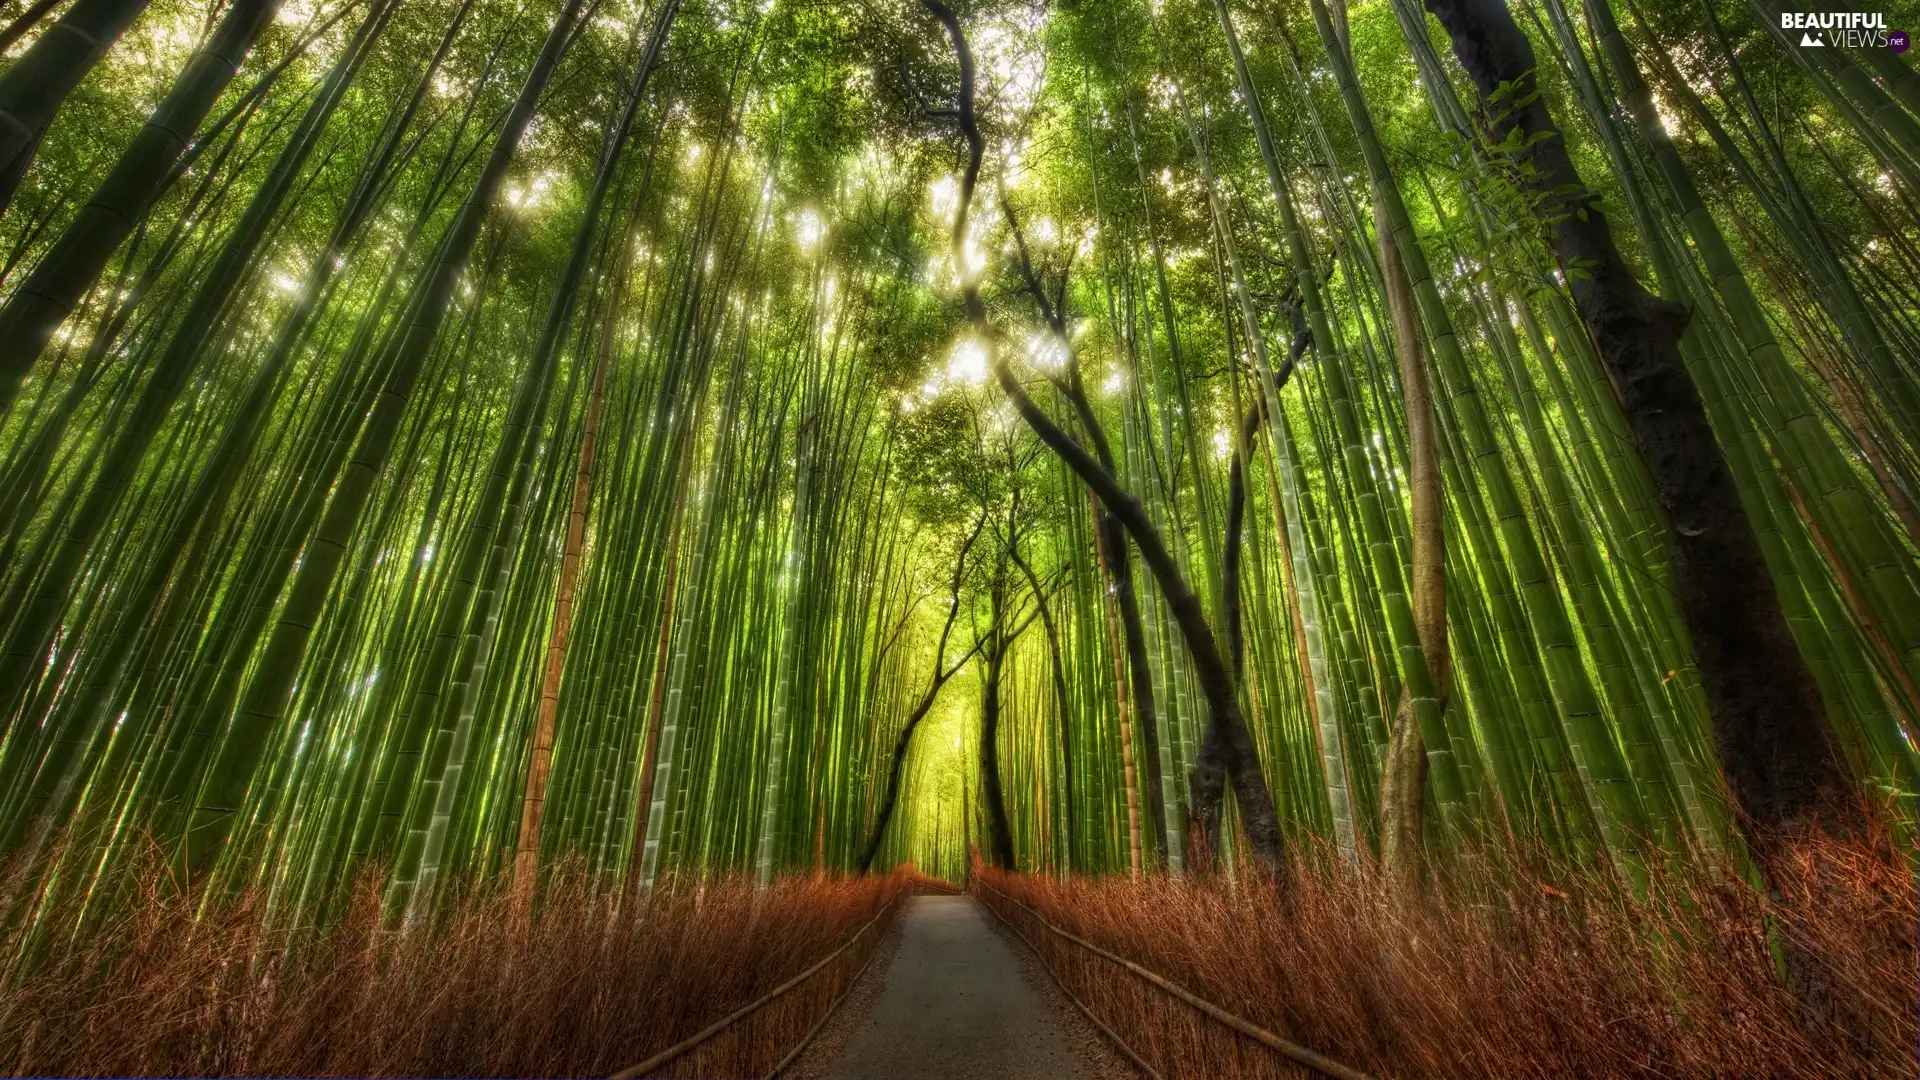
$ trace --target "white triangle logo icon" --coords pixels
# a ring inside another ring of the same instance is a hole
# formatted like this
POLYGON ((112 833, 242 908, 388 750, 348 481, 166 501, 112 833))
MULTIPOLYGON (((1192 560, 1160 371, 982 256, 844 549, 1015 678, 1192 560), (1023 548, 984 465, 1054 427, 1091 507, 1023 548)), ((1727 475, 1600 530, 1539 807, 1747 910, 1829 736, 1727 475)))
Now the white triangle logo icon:
POLYGON ((1801 47, 1824 47, 1824 42, 1819 38, 1814 36, 1809 33, 1804 32, 1800 44, 1801 47))

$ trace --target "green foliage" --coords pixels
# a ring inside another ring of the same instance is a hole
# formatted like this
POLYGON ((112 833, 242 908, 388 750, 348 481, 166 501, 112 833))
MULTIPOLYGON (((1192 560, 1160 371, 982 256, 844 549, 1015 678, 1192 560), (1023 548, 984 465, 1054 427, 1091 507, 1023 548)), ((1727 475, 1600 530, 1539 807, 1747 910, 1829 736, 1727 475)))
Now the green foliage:
MULTIPOLYGON (((1305 3, 1229 4, 1294 221, 1286 222, 1212 3, 982 0, 963 14, 979 64, 988 158, 971 217, 976 266, 948 256, 960 157, 954 57, 918 3, 724 0, 679 11, 596 220, 587 197, 654 15, 644 4, 604 0, 569 45, 486 215, 350 532, 257 765, 231 780, 246 798, 212 869, 223 884, 265 886, 288 918, 330 912, 355 866, 403 857, 387 818, 428 820, 448 777, 442 880, 490 875, 516 843, 597 361, 607 371, 561 673, 541 859, 580 854, 596 874, 640 878, 649 836, 664 868, 742 868, 765 841, 782 868, 850 866, 867 833, 898 729, 928 683, 953 566, 976 519, 992 521, 967 558, 949 663, 988 633, 995 574, 1028 612, 1035 589, 1002 559, 1016 548, 1044 584, 1051 626, 1019 637, 1003 671, 1002 775, 1022 866, 1109 872, 1129 868, 1146 744, 1121 745, 1130 687, 1087 492, 1011 415, 958 308, 957 272, 979 273, 1002 348, 1041 404, 1081 439, 1091 434, 1046 379, 1076 366, 1125 486, 1139 497, 1217 622, 1226 542, 1227 461, 1257 389, 1239 290, 1273 356, 1292 340, 1284 303, 1310 279, 1325 323, 1247 464, 1242 698, 1290 840, 1333 837, 1340 789, 1362 852, 1376 842, 1378 765, 1406 659, 1394 593, 1410 556, 1407 428, 1371 203, 1381 168, 1427 278, 1419 313, 1439 402, 1455 686, 1440 729, 1459 765, 1461 829, 1434 830, 1430 850, 1471 846, 1511 828, 1595 863, 1637 848, 1613 819, 1641 805, 1651 839, 1678 856, 1722 853, 1726 830, 1702 701, 1646 480, 1564 291, 1588 269, 1550 261, 1539 229, 1601 208, 1650 284, 1696 308, 1690 357, 1851 766, 1897 822, 1913 815, 1920 616, 1899 614, 1920 553, 1920 425, 1907 387, 1920 371, 1920 265, 1906 147, 1843 111, 1910 108, 1882 71, 1861 86, 1802 69, 1752 16, 1723 14, 1725 42, 1697 9, 1619 10, 1627 51, 1664 48, 1695 98, 1646 70, 1668 130, 1651 139, 1611 97, 1626 81, 1589 10, 1521 15, 1545 65, 1484 115, 1417 4, 1371 0, 1342 10, 1349 52, 1331 55, 1305 3), (1532 142, 1505 118, 1544 102, 1594 186, 1527 195, 1532 142), (582 228, 592 249, 549 369, 528 360, 582 228), (1005 198, 1068 340, 1045 329, 1000 207, 1005 198), (498 579, 456 582, 463 545, 484 532, 498 579), (410 745, 400 720, 426 694, 443 742, 410 745), (1311 573, 1320 656, 1308 656, 1294 567, 1311 573), (484 497, 492 461, 517 470, 521 502, 484 497), (439 678, 428 659, 446 627, 467 643, 439 678), (536 401, 523 443, 506 424, 515 400, 536 401), (1674 166, 1698 183, 1700 206, 1676 198, 1674 166), (1729 273, 1750 284, 1751 309, 1725 297, 1729 273), (1703 229, 1732 245, 1709 264, 1703 229)), ((12 641, 29 596, 53 598, 59 634, 11 659, 26 674, 0 720, 0 817, 12 848, 42 854, 70 823, 106 850, 63 849, 44 902, 92 896, 93 873, 146 834, 177 848, 334 495, 433 265, 559 6, 476 3, 428 70, 459 4, 427 0, 397 7, 192 358, 184 388, 68 581, 48 579, 82 499, 241 214, 358 21, 351 13, 294 52, 338 8, 289 4, 210 112, 219 119, 24 381, 0 428, 0 623, 12 641), (248 396, 279 338, 285 363, 248 396)), ((158 0, 63 106, 0 229, 0 303, 54 245, 184 64, 208 12, 158 0)), ((915 739, 908 799, 882 854, 958 876, 980 812, 976 723, 984 670, 970 661, 915 739)), ((1165 600, 1137 570, 1177 815, 1185 812, 1206 709, 1165 600)))

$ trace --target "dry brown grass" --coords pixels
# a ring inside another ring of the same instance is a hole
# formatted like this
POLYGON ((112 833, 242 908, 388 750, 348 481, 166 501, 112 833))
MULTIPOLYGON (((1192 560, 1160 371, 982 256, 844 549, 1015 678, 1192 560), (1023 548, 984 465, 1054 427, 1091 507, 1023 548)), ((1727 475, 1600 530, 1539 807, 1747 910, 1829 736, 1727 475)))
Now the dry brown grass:
MULTIPOLYGON (((21 972, 0 993, 0 1072, 16 1075, 121 1076, 604 1076, 644 1060, 766 993, 837 948, 885 907, 910 877, 780 880, 757 903, 750 878, 671 881, 656 892, 644 921, 617 907, 617 890, 565 868, 551 881, 529 927, 518 927, 501 888, 477 888, 428 926, 403 936, 381 929, 378 881, 367 879, 355 890, 342 919, 325 929, 273 930, 251 897, 192 918, 196 897, 168 893, 159 875, 143 874, 133 903, 21 972)), ((881 925, 809 981, 664 1069, 674 1076, 761 1076, 796 1044, 850 980, 880 936, 881 925)))
MULTIPOLYGON (((1580 885, 1569 875, 1508 866, 1476 869, 1477 887, 1409 906, 1320 853, 1311 857, 1288 908, 1264 889, 1191 886, 1163 879, 1052 880, 980 870, 982 881, 1043 912, 1047 920, 1183 985, 1229 1011, 1332 1058, 1382 1077, 1912 1077, 1916 1070, 1916 903, 1913 882, 1898 857, 1821 841, 1804 846, 1801 877, 1783 884, 1789 893, 1823 898, 1805 915, 1781 911, 1752 889, 1704 871, 1665 874, 1643 901, 1580 885), (1788 935, 1832 973, 1836 1000, 1848 1003, 1854 1029, 1846 1037, 1808 1027, 1798 999, 1776 978, 1767 929, 1770 917, 1779 941, 1788 935)), ((1042 929, 1033 917, 984 888, 979 895, 1022 928, 1075 993, 1167 1077, 1265 1077, 1301 1075, 1267 1050, 1115 966, 1042 929)))

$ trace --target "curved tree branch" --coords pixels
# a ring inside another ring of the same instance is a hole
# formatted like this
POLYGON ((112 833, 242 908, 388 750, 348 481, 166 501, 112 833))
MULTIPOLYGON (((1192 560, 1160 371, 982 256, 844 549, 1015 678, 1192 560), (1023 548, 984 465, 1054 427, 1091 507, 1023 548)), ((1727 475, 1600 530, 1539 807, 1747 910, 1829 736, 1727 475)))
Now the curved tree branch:
POLYGON ((946 649, 961 608, 959 601, 970 551, 986 524, 988 517, 983 513, 961 546, 950 581, 950 606, 937 643, 932 677, 928 687, 896 737, 885 794, 856 867, 858 873, 864 874, 868 872, 883 840, 897 802, 906 758, 917 726, 930 711, 943 687, 983 646, 984 638, 976 639, 972 647, 949 667, 945 662, 946 649))
MULTIPOLYGON (((963 287, 964 306, 969 319, 989 353, 991 371, 1030 427, 1082 480, 1129 533, 1159 585, 1186 640, 1212 717, 1208 737, 1223 743, 1222 761, 1230 774, 1250 845, 1258 861, 1271 873, 1283 876, 1287 871, 1275 807, 1239 706, 1227 664, 1201 605, 1142 505, 1095 459, 1035 404, 1012 370, 989 319, 978 283, 967 279, 963 287)), ((921 0, 948 31, 961 68, 959 124, 969 147, 953 235, 955 255, 963 253, 967 222, 985 148, 974 112, 974 62, 956 14, 941 0, 921 0)), ((1201 776, 1196 769, 1195 807, 1203 816, 1218 804, 1227 778, 1223 775, 1201 776)))

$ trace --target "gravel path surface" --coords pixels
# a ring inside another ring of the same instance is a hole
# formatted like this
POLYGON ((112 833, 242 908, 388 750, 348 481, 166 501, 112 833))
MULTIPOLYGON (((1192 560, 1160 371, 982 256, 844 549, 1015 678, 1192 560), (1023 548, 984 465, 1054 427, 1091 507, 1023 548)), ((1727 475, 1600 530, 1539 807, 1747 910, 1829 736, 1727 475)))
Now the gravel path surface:
POLYGON ((782 1080, 826 1080, 842 1058, 851 1037, 864 1027, 884 987, 886 974, 901 942, 904 918, 896 914, 862 974, 844 1001, 793 1065, 781 1074, 782 1080))
MULTIPOLYGON (((827 1075, 832 1080, 1040 1080, 1093 1080, 1111 1075, 1101 1062, 1083 1061, 1085 1042, 1063 1024, 1058 1011, 1023 974, 1023 964, 987 915, 967 896, 922 895, 910 898, 899 917, 899 943, 864 1019, 847 1039, 845 1052, 827 1075)), ((860 986, 844 1011, 858 1017, 861 996, 875 992, 860 986)))
POLYGON ((1033 986, 1044 1000, 1065 1034, 1070 1047, 1079 1058, 1083 1071, 1090 1080, 1141 1080, 1145 1075, 1117 1050, 1111 1041, 1095 1027, 1063 993, 1030 946, 1020 940, 993 912, 982 912, 992 931, 1003 939, 1015 955, 1029 985, 1033 986))

